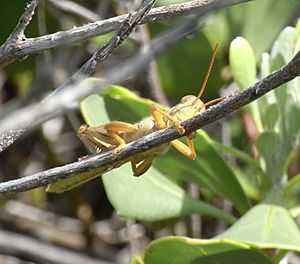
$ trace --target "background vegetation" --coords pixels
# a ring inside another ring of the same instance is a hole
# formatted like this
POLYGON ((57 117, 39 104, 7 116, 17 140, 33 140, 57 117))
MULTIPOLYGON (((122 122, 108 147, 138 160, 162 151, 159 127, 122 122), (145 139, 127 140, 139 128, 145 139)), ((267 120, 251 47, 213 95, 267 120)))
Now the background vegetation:
MULTIPOLYGON (((300 247, 299 220, 299 187, 300 181, 299 166, 300 98, 298 94, 299 78, 271 92, 254 103, 198 131, 195 141, 197 160, 191 161, 172 149, 165 155, 157 158, 149 172, 138 178, 132 177, 130 166, 125 165, 70 191, 60 194, 47 193, 43 187, 6 198, 1 198, 0 229, 0 262, 31 263, 126 263, 170 263, 298 263, 300 247)), ((154 100, 168 107, 177 103, 183 95, 197 94, 207 69, 213 47, 219 42, 218 55, 203 98, 203 102, 244 89, 289 62, 300 46, 299 1, 264 0, 245 3, 207 14, 199 29, 162 55, 141 74, 131 76, 119 86, 113 85, 82 100, 79 107, 46 122, 21 138, 0 154, 0 181, 6 181, 76 161, 88 151, 76 136, 76 130, 82 122, 95 126, 111 120, 135 122, 148 115, 148 105, 154 100)), ((9 111, 11 106, 37 101, 65 81, 100 47, 111 37, 110 33, 83 41, 54 48, 13 63, 0 71, 0 95, 1 111, 9 111)), ((49 0, 40 2, 37 12, 26 31, 26 35, 34 37, 78 26, 92 21, 49 0)), ((152 39, 175 23, 177 18, 141 26, 96 70, 94 77, 101 77, 103 72, 128 58, 152 39)), ((102 19, 129 12, 133 7, 132 1, 72 1, 94 12, 102 19)), ((5 42, 23 12, 27 2, 22 0, 13 6, 4 0, 0 5, 1 44, 5 42)), ((161 6, 176 3, 162 0, 155 4, 161 6)))

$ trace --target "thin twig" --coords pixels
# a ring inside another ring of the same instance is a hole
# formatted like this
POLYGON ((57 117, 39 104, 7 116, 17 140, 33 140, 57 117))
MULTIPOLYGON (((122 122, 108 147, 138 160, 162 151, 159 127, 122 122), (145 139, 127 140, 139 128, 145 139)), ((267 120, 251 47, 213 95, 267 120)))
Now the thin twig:
MULTIPOLYGON (((60 167, 58 167, 19 179, 1 183, 0 186, 0 196, 4 196, 15 193, 29 190, 38 187, 47 185, 60 179, 64 179, 71 175, 76 175, 76 173, 83 173, 88 171, 95 170, 105 166, 111 166, 126 160, 130 157, 148 150, 162 144, 172 141, 180 136, 175 127, 171 127, 150 134, 140 139, 130 143, 117 155, 113 156, 112 152, 108 152, 77 162, 60 167)), ((256 100, 268 92, 292 80, 300 75, 300 52, 298 52, 292 60, 286 65, 251 86, 247 89, 232 96, 211 107, 201 114, 182 123, 186 131, 185 135, 189 134, 194 131, 221 118, 238 109, 256 100)))
MULTIPOLYGON (((17 59, 20 59, 31 54, 37 53, 57 46, 64 45, 89 38, 93 36, 102 35, 112 31, 118 29, 128 16, 126 15, 123 15, 111 18, 64 31, 57 32, 52 34, 35 38, 24 38, 22 42, 12 46, 8 45, 8 40, 0 49, 0 69, 11 63, 17 59)), ((162 20, 173 18, 179 16, 183 16, 195 13, 204 8, 221 4, 219 0, 193 0, 195 1, 186 2, 181 4, 177 4, 155 8, 151 10, 148 14, 140 23, 147 23, 162 20)), ((252 0, 222 0, 223 4, 223 7, 245 2, 254 1, 252 0)))
POLYGON ((39 0, 32 0, 32 1, 26 8, 24 12, 21 16, 17 24, 12 33, 9 37, 7 41, 7 43, 13 44, 14 43, 18 44, 18 42, 23 40, 25 37, 24 32, 26 28, 31 20, 34 14, 34 11, 37 6, 39 2, 39 0))
POLYGON ((100 20, 100 16, 96 13, 74 2, 66 0, 47 0, 48 2, 57 8, 67 12, 73 13, 87 20, 88 21, 95 22, 99 20, 100 20))
POLYGON ((3 66, 2 65, 2 56, 4 57, 3 59, 8 62, 13 61, 18 58, 22 58, 15 55, 15 54, 20 48, 23 44, 28 42, 24 34, 24 32, 34 14, 34 11, 37 6, 39 1, 37 0, 32 0, 28 6, 26 8, 24 12, 21 16, 16 26, 11 34, 6 41, 0 48, 0 68, 1 68, 7 64, 5 62, 3 66))
POLYGON ((138 9, 134 12, 129 13, 126 19, 122 24, 120 28, 114 36, 108 41, 103 45, 103 47, 93 54, 93 55, 70 79, 75 83, 78 79, 82 79, 82 76, 86 76, 91 75, 94 71, 97 65, 111 55, 112 51, 122 43, 136 27, 150 10, 154 4, 156 0, 145 0, 138 9))

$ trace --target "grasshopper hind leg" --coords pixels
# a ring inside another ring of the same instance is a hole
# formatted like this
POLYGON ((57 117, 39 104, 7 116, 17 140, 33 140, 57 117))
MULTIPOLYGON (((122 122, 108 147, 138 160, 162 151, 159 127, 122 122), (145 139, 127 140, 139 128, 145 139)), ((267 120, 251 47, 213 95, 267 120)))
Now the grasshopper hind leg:
POLYGON ((132 171, 134 176, 140 176, 146 172, 151 166, 155 157, 154 155, 151 155, 147 157, 137 166, 137 161, 133 158, 131 161, 131 165, 132 171))
POLYGON ((133 133, 137 131, 138 129, 136 125, 124 122, 118 121, 113 121, 104 125, 104 128, 109 136, 111 138, 115 141, 117 146, 116 147, 113 151, 114 156, 115 155, 119 153, 126 145, 126 143, 122 135, 122 134, 127 133, 133 133))
POLYGON ((188 135, 187 136, 187 145, 178 140, 178 139, 171 141, 171 145, 177 149, 175 150, 177 150, 185 156, 192 160, 194 160, 196 157, 196 153, 194 147, 193 140, 195 136, 195 134, 193 133, 188 135))

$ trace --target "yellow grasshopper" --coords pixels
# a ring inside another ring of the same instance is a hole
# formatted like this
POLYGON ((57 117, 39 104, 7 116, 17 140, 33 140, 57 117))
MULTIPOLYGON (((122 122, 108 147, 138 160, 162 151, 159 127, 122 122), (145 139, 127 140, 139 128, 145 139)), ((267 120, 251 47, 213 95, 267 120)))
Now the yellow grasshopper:
MULTIPOLYGON (((100 151, 105 151, 112 150, 114 155, 117 155, 127 144, 155 131, 169 127, 174 125, 177 129, 180 135, 184 135, 185 129, 180 123, 199 114, 205 110, 207 106, 223 99, 224 97, 217 98, 206 103, 203 103, 200 99, 203 93, 211 71, 217 51, 217 44, 213 51, 212 57, 205 77, 199 92, 198 96, 190 95, 185 96, 181 99, 180 103, 173 107, 168 112, 164 112, 158 108, 155 104, 151 104, 149 108, 151 116, 144 118, 139 123, 132 124, 120 121, 114 121, 98 126, 92 127, 94 126, 82 125, 78 131, 78 136, 91 147, 95 150, 100 151)), ((168 147, 168 143, 164 145, 154 148, 143 153, 135 155, 128 160, 131 162, 132 171, 134 176, 139 176, 145 173, 150 167, 155 157, 165 152, 168 147)), ((181 153, 190 159, 195 159, 196 155, 193 142, 196 133, 187 134, 187 145, 176 139, 169 143, 181 153)))

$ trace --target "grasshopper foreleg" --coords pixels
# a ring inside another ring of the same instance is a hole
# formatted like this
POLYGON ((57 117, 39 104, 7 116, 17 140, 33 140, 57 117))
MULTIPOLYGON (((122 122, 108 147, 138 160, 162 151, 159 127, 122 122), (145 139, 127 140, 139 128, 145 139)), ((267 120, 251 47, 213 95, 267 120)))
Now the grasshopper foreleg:
MULTIPOLYGON (((150 110, 151 114, 155 121, 156 126, 161 129, 164 128, 168 127, 167 123, 166 123, 165 119, 167 120, 176 127, 178 131, 181 135, 185 133, 185 129, 181 126, 179 122, 167 113, 166 113, 162 111, 154 105, 150 105, 150 110)), ((187 145, 178 140, 175 140, 171 141, 171 145, 175 147, 178 151, 190 159, 193 160, 195 159, 196 155, 193 143, 193 140, 195 136, 195 132, 191 134, 187 135, 187 145)))
POLYGON ((176 127, 180 135, 184 134, 185 133, 185 129, 180 125, 180 123, 167 113, 166 113, 159 109, 156 105, 152 104, 151 104, 149 108, 150 108, 150 112, 155 121, 156 126, 160 129, 167 128, 168 126, 165 120, 166 119, 176 127))

